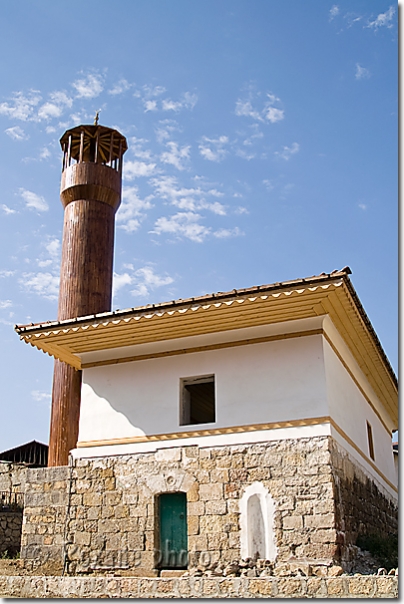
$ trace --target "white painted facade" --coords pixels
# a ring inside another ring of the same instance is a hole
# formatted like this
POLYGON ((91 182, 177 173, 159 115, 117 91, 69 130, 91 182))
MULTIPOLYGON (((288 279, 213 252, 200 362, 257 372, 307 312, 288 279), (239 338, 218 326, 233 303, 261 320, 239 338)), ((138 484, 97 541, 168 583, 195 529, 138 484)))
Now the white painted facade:
POLYGON ((191 426, 191 429, 218 428, 301 419, 327 415, 324 365, 322 359, 322 337, 315 336, 244 346, 86 369, 83 373, 83 390, 79 441, 96 440, 178 432, 190 430, 190 426, 181 426, 179 406, 181 378, 214 374, 216 394, 216 423, 191 426))
POLYGON ((249 443, 308 436, 332 434, 348 452, 352 454, 371 476, 393 493, 382 477, 396 485, 396 479, 391 442, 392 422, 349 350, 328 317, 321 317, 192 337, 90 353, 84 361, 91 362, 130 356, 150 355, 202 346, 215 346, 242 340, 271 337, 271 341, 226 347, 135 361, 91 367, 83 370, 83 380, 78 450, 73 451, 74 457, 123 454, 155 450, 162 447, 195 444, 202 446, 249 443), (216 419, 215 423, 180 426, 180 379, 214 374, 215 383, 216 419), (282 424, 278 428, 178 438, 179 433, 198 430, 221 429, 273 423, 282 424), (369 457, 367 420, 372 427, 375 456, 374 463, 369 457), (176 439, 139 442, 142 437, 174 434, 176 439), (321 334, 303 335, 322 328, 327 337, 321 334), (309 424, 318 417, 316 425, 309 424), (296 337, 283 337, 293 333, 296 337), (110 442, 123 440, 122 444, 110 442))

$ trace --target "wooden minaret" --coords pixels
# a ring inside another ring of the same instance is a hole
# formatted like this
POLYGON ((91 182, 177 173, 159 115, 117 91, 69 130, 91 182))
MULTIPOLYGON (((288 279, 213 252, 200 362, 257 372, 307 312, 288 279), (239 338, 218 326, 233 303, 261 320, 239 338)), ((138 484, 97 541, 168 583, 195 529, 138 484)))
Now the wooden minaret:
MULTIPOLYGON (((60 198, 65 209, 64 219, 58 314, 58 321, 111 311, 115 214, 121 200, 122 165, 123 155, 127 149, 126 139, 118 131, 98 125, 98 113, 94 125, 82 125, 66 131, 60 140, 63 153, 63 166, 60 198)), ((67 465, 69 451, 77 446, 81 389, 81 372, 56 359, 54 371, 48 466, 67 465)))

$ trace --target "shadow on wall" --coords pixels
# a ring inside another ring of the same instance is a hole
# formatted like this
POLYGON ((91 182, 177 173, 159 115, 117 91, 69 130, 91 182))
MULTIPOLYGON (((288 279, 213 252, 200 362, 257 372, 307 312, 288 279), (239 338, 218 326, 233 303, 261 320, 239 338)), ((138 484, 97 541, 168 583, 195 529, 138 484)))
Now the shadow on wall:
POLYGON ((274 501, 267 488, 261 482, 255 482, 247 487, 240 501, 241 550, 241 558, 254 557, 275 561, 277 554, 274 525, 275 507, 274 501))

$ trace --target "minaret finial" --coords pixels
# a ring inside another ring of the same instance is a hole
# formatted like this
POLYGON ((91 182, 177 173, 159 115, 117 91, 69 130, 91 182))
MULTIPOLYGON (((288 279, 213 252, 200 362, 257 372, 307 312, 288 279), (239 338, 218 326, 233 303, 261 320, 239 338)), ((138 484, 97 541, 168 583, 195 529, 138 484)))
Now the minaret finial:
POLYGON ((99 110, 97 111, 96 112, 96 113, 94 121, 94 125, 97 126, 99 121, 99 116, 100 110, 99 110))

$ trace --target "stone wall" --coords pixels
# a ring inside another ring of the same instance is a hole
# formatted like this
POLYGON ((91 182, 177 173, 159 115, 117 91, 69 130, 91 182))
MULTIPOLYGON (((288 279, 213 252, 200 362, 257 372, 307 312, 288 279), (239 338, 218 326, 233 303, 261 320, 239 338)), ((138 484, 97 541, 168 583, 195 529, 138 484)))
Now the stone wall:
POLYGON ((302 577, 296 578, 169 578, 97 577, 16 576, 0 576, 0 597, 31 598, 164 598, 276 598, 284 597, 291 598, 398 598, 398 581, 396 577, 385 576, 381 577, 371 576, 345 576, 333 578, 302 577))
POLYGON ((17 464, 0 460, 0 491, 23 492, 25 491, 25 486, 27 467, 22 464, 17 464))
POLYGON ((330 448, 333 471, 335 500, 337 538, 340 548, 340 553, 342 564, 349 569, 353 553, 350 545, 356 543, 358 535, 378 535, 384 538, 398 534, 398 502, 374 483, 358 464, 353 462, 346 452, 336 443, 334 439, 330 439, 330 448))
MULTIPOLYGON (((69 467, 28 470, 21 555, 24 560, 63 566, 69 574, 125 569, 139 575, 155 576, 158 545, 157 497, 162 493, 183 491, 187 497, 189 566, 223 564, 240 559, 240 501, 247 487, 258 481, 274 500, 273 537, 277 550, 277 562, 284 562, 291 558, 327 564, 340 561, 343 550, 341 544, 342 522, 348 525, 347 514, 355 517, 356 498, 349 493, 352 508, 345 507, 341 499, 349 494, 340 488, 343 479, 347 483, 346 463, 339 469, 339 455, 331 437, 315 437, 237 446, 205 447, 172 447, 147 453, 110 458, 78 459, 69 467), (335 501, 338 488, 340 493, 336 510, 335 501)), ((355 530, 344 533, 344 547, 355 535, 355 530)), ((375 504, 384 505, 382 495, 375 492, 375 504)))
POLYGON ((1 503, 4 501, 8 504, 15 501, 15 493, 24 493, 25 487, 27 467, 22 464, 16 464, 8 462, 0 461, 0 556, 6 552, 10 555, 15 555, 20 551, 23 513, 22 510, 8 509, 8 505, 4 510, 1 503))
POLYGON ((22 511, 2 511, 0 507, 0 556, 6 552, 9 555, 13 556, 19 552, 20 552, 22 527, 23 513, 22 511))

